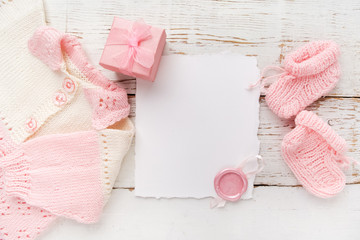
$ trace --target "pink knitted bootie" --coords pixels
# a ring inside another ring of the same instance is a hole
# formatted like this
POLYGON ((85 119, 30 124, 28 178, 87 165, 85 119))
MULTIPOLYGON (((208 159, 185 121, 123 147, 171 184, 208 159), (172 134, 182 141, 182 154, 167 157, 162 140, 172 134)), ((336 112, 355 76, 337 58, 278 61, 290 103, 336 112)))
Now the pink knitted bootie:
POLYGON ((339 53, 339 48, 337 44, 331 41, 315 41, 307 44, 286 56, 284 62, 284 73, 280 75, 279 79, 269 87, 266 93, 266 101, 270 109, 281 118, 287 119, 293 117, 309 105, 334 88, 340 76, 340 69, 337 60, 339 53))
POLYGON ((345 176, 340 167, 348 166, 349 162, 344 155, 346 151, 346 144, 345 140, 335 133, 330 126, 321 120, 318 116, 311 112, 307 111, 302 111, 297 116, 295 120, 296 126, 292 131, 285 136, 282 145, 282 154, 284 159, 299 181, 307 191, 318 197, 325 198, 331 197, 343 190, 345 183, 345 176))

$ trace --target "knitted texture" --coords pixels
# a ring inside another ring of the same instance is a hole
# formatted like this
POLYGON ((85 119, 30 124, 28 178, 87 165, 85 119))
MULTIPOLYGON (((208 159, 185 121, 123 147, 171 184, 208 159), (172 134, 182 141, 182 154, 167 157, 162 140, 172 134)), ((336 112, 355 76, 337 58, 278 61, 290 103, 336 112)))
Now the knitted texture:
MULTIPOLYGON (((5 0, 0 3, 0 43, 2 50, 0 57, 0 73, 2 77, 1 83, 0 120, 7 130, 16 147, 25 141, 52 134, 68 134, 81 131, 90 131, 94 128, 93 117, 97 111, 95 104, 90 103, 85 93, 88 89, 94 92, 101 91, 117 91, 122 104, 110 110, 128 109, 126 93, 117 83, 112 83, 90 64, 76 39, 69 36, 64 37, 54 29, 51 34, 47 33, 48 28, 44 28, 44 34, 33 34, 37 29, 45 24, 42 0, 5 0), (41 55, 36 52, 43 52, 52 62, 49 66, 36 57, 41 55), (60 71, 54 71, 54 67, 59 61, 61 66, 60 71), (54 42, 61 50, 61 56, 54 49, 54 42), (56 37, 60 36, 61 41, 53 41, 52 34, 56 37), (32 49, 36 56, 29 51, 28 46, 32 49)), ((121 119, 121 121, 112 125, 111 129, 101 130, 98 134, 98 144, 101 163, 100 178, 103 200, 104 204, 109 197, 124 156, 127 152, 132 139, 134 128, 130 120, 126 118, 128 111, 124 110, 121 115, 116 115, 116 120, 101 124, 102 129, 121 119)), ((51 223, 57 217, 42 208, 29 205, 26 201, 13 197, 7 197, 1 184, 0 189, 0 239, 33 239, 51 223)), ((0 174, 0 183, 5 182, 5 174, 9 183, 10 176, 9 171, 0 174)), ((0 154, 0 162, 7 160, 8 167, 13 166, 8 158, 0 154)), ((1 150, 5 153, 14 148, 8 147, 1 150)), ((76 162, 77 158, 69 157, 68 165, 71 159, 76 162)), ((49 165, 54 159, 48 159, 49 165)), ((107 114, 111 115, 108 110, 103 116, 107 114)), ((45 152, 45 147, 40 150, 45 152)), ((19 160, 15 156, 14 161, 19 160)))
MULTIPOLYGON (((103 129, 128 116, 130 110, 130 106, 127 100, 127 94, 125 90, 121 88, 116 84, 109 81, 97 70, 92 65, 88 64, 87 60, 78 41, 75 37, 61 33, 55 29, 50 27, 40 27, 29 41, 29 49, 34 55, 40 59, 52 69, 57 70, 67 71, 65 60, 63 57, 63 53, 69 56, 69 59, 77 66, 82 69, 85 76, 85 81, 90 82, 101 87, 85 86, 84 89, 86 96, 94 110, 92 122, 95 129, 103 129)), ((80 78, 82 76, 76 76, 80 78)))
POLYGON ((93 113, 92 121, 94 129, 103 129, 110 125, 111 125, 117 122, 121 119, 129 115, 130 107, 126 97, 124 101, 124 93, 123 89, 116 88, 112 90, 100 89, 84 89, 85 95, 94 108, 93 113))
MULTIPOLYGON (((95 131, 89 131, 66 134, 57 134, 44 136, 32 139, 20 145, 13 144, 10 138, 3 134, 0 140, 0 149, 4 149, 0 164, 4 176, 7 196, 23 198, 27 204, 40 207, 47 210, 53 214, 74 219, 80 222, 87 223, 92 223, 98 220, 104 205, 107 199, 107 186, 102 183, 103 173, 109 170, 106 164, 109 160, 109 156, 102 158, 108 151, 107 147, 104 154, 102 146, 103 142, 102 137, 115 134, 114 138, 121 139, 125 137, 121 135, 132 135, 131 131, 121 133, 118 131, 110 129, 106 129, 99 132, 95 131)), ((113 158, 116 153, 115 159, 122 158, 125 151, 117 151, 111 154, 113 158)))
MULTIPOLYGON (((106 135, 102 134, 103 140, 107 154, 114 155, 112 166, 108 168, 102 179, 107 191, 106 200, 109 196, 113 185, 120 168, 122 160, 128 150, 133 134, 134 128, 131 122, 127 117, 130 110, 130 106, 127 100, 127 96, 126 91, 117 84, 112 82, 103 75, 89 63, 85 55, 77 38, 62 33, 53 28, 42 26, 37 29, 28 42, 29 48, 32 54, 37 57, 53 70, 62 72, 67 76, 62 84, 62 88, 70 94, 78 94, 64 109, 51 117, 51 121, 43 125, 32 137, 36 137, 56 133, 68 133, 63 130, 76 126, 76 131, 94 129, 103 129, 112 125, 120 121, 113 129, 117 129, 106 135), (121 158, 117 158, 119 154, 112 154, 112 152, 117 152, 121 153, 121 158), (119 139, 112 138, 112 135, 119 135, 119 139), (123 134, 128 132, 132 134, 123 134)), ((108 159, 107 164, 111 161, 108 159)))
POLYGON ((345 185, 345 176, 339 166, 345 166, 349 164, 344 154, 346 151, 346 141, 338 135, 324 122, 312 112, 302 111, 297 116, 295 120, 296 126, 293 130, 284 137, 282 144, 282 154, 284 159, 299 181, 307 191, 318 197, 327 198, 331 197, 342 191, 345 185))
POLYGON ((5 172, 6 192, 8 196, 15 196, 25 200, 29 204, 35 206, 39 206, 55 214, 72 218, 82 222, 95 222, 100 213, 103 203, 103 196, 101 186, 100 171, 101 163, 99 149, 95 132, 84 132, 75 134, 59 135, 49 135, 25 142, 19 151, 12 152, 9 156, 0 163, 0 165, 5 172))
POLYGON ((33 1, 13 0, 0 9, 0 19, 4 18, 5 23, 10 10, 22 12, 24 14, 13 13, 18 18, 12 19, 11 25, 1 28, 0 44, 3 48, 0 57, 0 73, 2 77, 1 88, 0 115, 7 124, 7 128, 12 132, 12 138, 18 143, 32 137, 54 133, 68 133, 76 131, 84 131, 95 128, 103 129, 126 117, 129 113, 130 105, 128 104, 126 91, 117 83, 112 82, 104 76, 89 63, 79 43, 75 37, 63 34, 54 29, 44 26, 44 15, 42 7, 42 1, 38 0, 33 1), (85 90, 89 90, 94 93, 107 91, 116 103, 104 111, 99 111, 100 100, 104 98, 93 97, 99 102, 90 101, 91 97, 85 95, 85 90))
POLYGON ((19 198, 10 197, 6 195, 2 188, 4 185, 2 174, 0 171, 0 207, 1 211, 0 222, 0 239, 3 240, 7 239, 11 240, 16 239, 34 239, 43 231, 54 221, 56 217, 52 214, 45 210, 37 207, 34 207, 28 204, 23 200, 19 198))
POLYGON ((281 118, 287 119, 293 117, 309 105, 334 88, 340 76, 340 68, 337 60, 339 53, 339 48, 337 44, 331 41, 315 41, 307 44, 286 56, 284 62, 284 68, 285 72, 280 76, 278 80, 269 87, 266 93, 266 101, 270 109, 281 118))
MULTIPOLYGON (((12 183, 7 181, 10 179, 14 179, 15 176, 9 172, 5 172, 0 167, 0 239, 33 239, 37 236, 55 219, 54 215, 43 209, 29 205, 22 199, 7 195, 4 188, 6 183, 12 185, 12 183)), ((0 165, 1 165, 13 158, 15 162, 20 164, 11 167, 14 169, 27 171, 28 165, 26 161, 24 161, 24 154, 18 151, 19 149, 17 145, 11 139, 4 125, 0 121, 0 165), (12 157, 9 158, 10 154, 12 157)), ((29 181, 28 176, 23 176, 22 181, 29 181)))

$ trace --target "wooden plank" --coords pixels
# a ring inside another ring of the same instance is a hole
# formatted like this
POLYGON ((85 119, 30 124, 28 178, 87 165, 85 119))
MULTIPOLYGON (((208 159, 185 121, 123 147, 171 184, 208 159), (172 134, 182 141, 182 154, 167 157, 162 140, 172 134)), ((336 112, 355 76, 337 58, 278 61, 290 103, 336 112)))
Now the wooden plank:
POLYGON ((67 6, 66 2, 55 0, 44 0, 44 6, 46 18, 46 23, 51 26, 59 30, 60 31, 66 32, 67 20, 67 6))
MULTIPOLYGON (((294 126, 294 122, 280 119, 268 109, 264 100, 262 98, 260 112, 260 117, 259 138, 261 142, 261 153, 264 157, 267 163, 265 169, 257 178, 256 184, 285 185, 294 185, 298 184, 292 173, 283 160, 280 153, 281 143, 284 135, 291 131, 294 126)), ((358 150, 360 146, 358 141, 360 125, 358 118, 360 114, 359 99, 349 98, 322 98, 307 109, 313 111, 330 124, 335 131, 347 141, 349 149, 348 156, 356 159, 360 159, 360 154, 358 150)), ((346 173, 347 179, 347 183, 360 183, 359 169, 355 168, 350 168, 346 173)))
MULTIPOLYGON (((74 0, 70 1, 52 0, 44 0, 49 24, 61 30, 78 36, 93 63, 98 63, 114 15, 132 19, 144 18, 149 24, 164 27, 168 35, 167 44, 164 54, 198 54, 223 51, 230 51, 258 57, 259 69, 269 65, 280 64, 287 52, 306 42, 317 39, 333 39, 341 45, 342 55, 340 59, 343 73, 342 79, 337 87, 329 96, 360 97, 360 48, 360 41, 358 37, 360 17, 360 2, 356 0, 342 1, 333 0, 305 1, 276 0, 272 1, 253 0, 241 1, 233 0, 155 1, 74 0)), ((196 200, 192 199, 146 199, 134 197, 133 192, 123 189, 115 189, 108 205, 100 222, 92 225, 79 224, 69 220, 60 220, 38 239, 40 240, 81 239, 188 239, 269 239, 269 235, 280 239, 351 239, 358 239, 360 216, 359 212, 360 184, 352 183, 360 183, 359 170, 348 170, 346 179, 349 184, 339 196, 326 200, 315 198, 299 187, 293 187, 297 182, 281 158, 279 146, 283 137, 293 126, 292 122, 279 120, 266 106, 261 98, 259 137, 261 141, 261 152, 267 163, 266 167, 256 180, 256 184, 277 186, 256 187, 254 193, 254 199, 227 205, 225 209, 209 210, 209 199, 196 200)), ((349 156, 359 159, 359 144, 357 140, 359 136, 359 99, 330 97, 321 100, 309 107, 331 124, 335 130, 348 141, 350 149, 349 156)), ((134 188, 134 147, 125 160, 115 188, 134 188)), ((103 69, 104 74, 113 80, 120 80, 129 93, 133 95, 136 91, 136 84, 134 79, 123 80, 124 76, 103 69)), ((131 118, 135 121, 135 96, 130 97, 132 108, 131 118)))
MULTIPOLYGON (((281 142, 285 134, 291 131, 294 126, 293 121, 281 120, 269 110, 263 98, 262 97, 260 108, 260 125, 258 135, 261 142, 261 154, 266 162, 266 167, 257 177, 255 183, 257 185, 293 186, 299 184, 290 170, 282 159, 280 151, 281 142)), ((349 146, 349 156, 355 159, 360 159, 360 143, 358 139, 360 135, 360 99, 354 98, 329 98, 321 99, 308 108, 316 113, 323 119, 328 122, 339 135, 345 138, 349 146)), ((114 187, 121 188, 131 188, 135 187, 134 182, 134 147, 132 147, 124 163, 114 187)), ((356 168, 351 168, 346 171, 347 181, 348 184, 360 183, 360 169, 356 168)), ((135 97, 129 98, 132 106, 131 117, 135 122, 135 97)))
POLYGON ((113 194, 99 223, 91 225, 80 224, 69 220, 61 220, 50 228, 39 240, 75 240, 82 239, 93 240, 97 239, 116 240, 120 239, 133 240, 143 239, 152 240, 175 239, 181 240, 198 239, 221 239, 232 240, 245 239, 268 240, 273 236, 277 239, 292 239, 296 240, 311 239, 324 239, 328 240, 347 239, 358 239, 359 234, 360 210, 358 202, 360 198, 360 185, 351 185, 346 188, 343 193, 332 199, 323 200, 313 197, 301 188, 295 187, 259 187, 254 190, 254 199, 229 204, 223 209, 209 209, 209 199, 196 200, 192 199, 147 199, 134 197, 134 193, 127 190, 114 190, 113 194))
MULTIPOLYGON (((336 0, 324 0, 314 1, 310 3, 306 0, 291 1, 285 0, 268 1, 256 0, 246 1, 210 0, 188 1, 179 0, 165 1, 151 1, 141 2, 128 0, 124 1, 103 0, 97 1, 71 0, 67 2, 67 32, 79 36, 93 63, 98 64, 114 15, 134 20, 143 18, 147 23, 165 28, 168 34, 166 50, 164 54, 198 54, 225 51, 235 52, 258 57, 259 66, 261 69, 268 65, 279 65, 286 54, 295 48, 309 41, 321 39, 332 39, 338 42, 341 47, 342 55, 340 60, 343 73, 340 83, 329 95, 346 96, 360 96, 360 50, 360 38, 358 37, 360 17, 360 1, 350 0, 345 2, 336 0)), ((135 80, 125 81, 124 85, 131 94, 135 94, 135 80)), ((114 80, 122 80, 123 76, 104 70, 105 75, 114 80)), ((63 18, 53 18, 52 24, 63 22, 63 18)))
MULTIPOLYGON (((312 39, 330 36, 334 39, 341 39, 343 43, 343 65, 344 76, 338 88, 331 95, 341 95, 358 96, 359 70, 355 67, 360 61, 360 54, 356 47, 360 46, 359 39, 350 34, 356 26, 352 24, 358 21, 360 8, 357 1, 347 4, 341 4, 335 1, 320 1, 315 4, 323 9, 323 15, 320 21, 328 27, 324 27, 320 24, 311 24, 316 15, 311 12, 314 6, 305 2, 275 1, 271 2, 253 1, 242 3, 235 1, 198 1, 187 3, 175 0, 168 4, 161 2, 155 2, 140 4, 125 1, 121 2, 107 0, 97 1, 85 1, 75 0, 63 4, 55 0, 47 0, 45 4, 51 24, 61 28, 61 24, 66 23, 65 30, 80 37, 85 49, 88 53, 93 63, 97 63, 100 57, 113 16, 125 16, 130 19, 136 19, 142 16, 151 24, 158 25, 166 28, 168 32, 168 45, 166 49, 166 54, 172 53, 197 54, 227 50, 258 56, 259 66, 262 67, 273 62, 280 62, 285 52, 290 51, 292 47, 312 39), (64 10, 68 15, 64 21, 64 10), (149 13, 150 8, 155 9, 149 13)), ((259 137, 262 142, 261 152, 267 160, 268 164, 264 171, 256 180, 256 184, 283 185, 297 185, 297 182, 281 158, 279 148, 283 136, 290 130, 291 124, 285 121, 281 121, 271 113, 262 101, 261 110, 261 125, 259 131, 259 137)), ((354 99, 332 99, 316 103, 313 107, 321 116, 332 120, 335 124, 334 128, 350 142, 351 157, 360 157, 355 151, 359 147, 356 138, 357 131, 358 101, 354 99), (344 113, 346 118, 339 119, 344 113)), ((134 187, 133 177, 134 165, 134 152, 133 147, 122 168, 116 187, 134 187)), ((359 172, 351 169, 347 174, 349 183, 356 183, 360 181, 359 172)), ((135 94, 135 80, 126 80, 121 82, 130 94, 135 94)), ((108 77, 116 80, 124 77, 106 70, 102 70, 108 77)), ((135 99, 132 99, 132 111, 135 111, 135 99)))

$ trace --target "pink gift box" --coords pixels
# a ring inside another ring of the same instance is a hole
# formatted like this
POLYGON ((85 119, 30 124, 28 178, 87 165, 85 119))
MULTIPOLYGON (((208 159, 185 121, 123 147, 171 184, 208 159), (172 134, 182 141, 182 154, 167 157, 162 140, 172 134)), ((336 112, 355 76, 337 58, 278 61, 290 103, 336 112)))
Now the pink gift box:
POLYGON ((166 34, 164 29, 150 26, 141 21, 132 22, 121 18, 115 17, 100 61, 100 65, 107 69, 125 74, 131 76, 147 80, 154 81, 162 54, 166 41, 166 34))

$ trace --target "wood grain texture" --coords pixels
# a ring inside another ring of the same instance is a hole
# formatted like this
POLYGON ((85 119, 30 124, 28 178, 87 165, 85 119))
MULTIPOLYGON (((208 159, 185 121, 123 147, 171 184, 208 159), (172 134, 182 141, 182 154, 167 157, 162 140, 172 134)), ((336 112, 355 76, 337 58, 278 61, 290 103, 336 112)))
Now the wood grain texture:
MULTIPOLYGON (((118 1, 106 0, 94 1, 76 0, 64 2, 56 0, 46 0, 45 5, 49 24, 69 33, 78 36, 91 61, 97 66, 114 16, 120 16, 132 19, 144 18, 147 23, 166 28, 168 34, 165 54, 199 54, 211 52, 230 51, 257 57, 260 69, 269 64, 280 64, 287 52, 306 42, 317 39, 333 39, 341 45, 342 55, 340 59, 343 73, 341 80, 336 89, 328 97, 317 102, 310 107, 334 125, 335 130, 348 141, 352 157, 358 158, 356 151, 359 147, 358 139, 358 97, 360 97, 360 70, 356 66, 360 66, 360 39, 355 33, 360 31, 360 2, 356 1, 339 2, 334 0, 328 1, 316 1, 311 4, 307 1, 212 1, 208 0, 194 1, 179 0, 142 2, 138 1, 118 1)), ((293 127, 291 122, 280 120, 269 111, 263 99, 261 100, 259 137, 261 141, 261 153, 267 161, 267 166, 256 180, 256 185, 269 185, 290 186, 299 185, 279 154, 282 137, 293 127)), ((134 188, 134 148, 132 148, 125 161, 115 187, 120 188, 134 188)), ((122 75, 103 69, 103 73, 113 80, 121 80, 122 86, 131 94, 132 112, 131 116, 135 118, 136 84, 135 79, 127 79, 122 75)), ((347 183, 360 183, 359 170, 351 169, 347 173, 347 183)))
MULTIPOLYGON (((342 53, 340 60, 343 72, 342 79, 331 95, 342 96, 360 96, 360 62, 360 39, 358 34, 360 30, 360 1, 354 0, 341 1, 333 0, 310 1, 306 0, 291 1, 283 0, 266 1, 262 0, 242 1, 201 0, 195 1, 183 0, 161 1, 124 1, 102 0, 95 1, 77 0, 67 1, 67 12, 66 31, 79 37, 94 63, 98 63, 114 16, 118 16, 134 20, 143 18, 147 23, 165 28, 168 36, 166 49, 164 54, 197 54, 224 51, 229 51, 257 57, 260 69, 268 65, 280 64, 286 54, 294 48, 312 40, 325 39, 332 39, 339 43, 342 53)), ((124 85, 131 94, 135 94, 135 81, 124 81, 124 85)), ((112 79, 117 80, 123 77, 106 70, 103 72, 112 79)))
MULTIPOLYGON (((269 110, 263 98, 260 99, 260 123, 258 135, 261 143, 261 154, 264 158, 266 165, 263 171, 256 176, 255 185, 288 186, 297 186, 299 184, 291 171, 287 166, 281 156, 280 148, 282 139, 294 126, 294 122, 289 120, 281 120, 269 110)), ((360 99, 356 98, 331 98, 327 97, 321 99, 310 106, 307 109, 313 111, 330 124, 336 132, 346 140, 348 144, 349 150, 348 156, 356 159, 360 159, 360 142, 358 141, 360 133, 360 99)), ((125 160, 115 185, 118 188, 134 188, 134 145, 131 149, 125 160)), ((346 172, 348 184, 353 184, 360 183, 360 166, 355 167, 350 167, 346 172)), ((133 97, 129 99, 132 106, 131 115, 132 120, 136 122, 135 115, 136 108, 135 99, 133 97)))
POLYGON ((339 238, 347 240, 357 240, 359 235, 360 209, 358 202, 360 198, 360 185, 353 185, 347 187, 342 194, 335 198, 326 200, 316 198, 310 195, 301 188, 257 187, 254 191, 254 199, 227 205, 225 209, 209 209, 209 199, 196 200, 192 199, 147 199, 135 197, 132 191, 115 189, 100 222, 92 225, 84 225, 68 220, 61 220, 51 228, 51 231, 46 232, 38 240, 77 240, 81 239, 92 240, 117 240, 121 239, 132 240, 146 239, 169 240, 214 240, 218 239, 231 240, 249 240, 290 239, 294 240, 315 239, 338 240, 339 238))
MULTIPOLYGON (((318 39, 333 39, 339 43, 342 53, 340 61, 343 74, 338 86, 326 97, 318 101, 309 107, 332 126, 349 144, 349 156, 359 160, 360 101, 360 0, 320 0, 316 1, 300 0, 196 0, 154 0, 150 1, 130 0, 45 0, 47 23, 68 33, 78 36, 92 63, 98 64, 114 15, 133 20, 143 18, 147 23, 165 28, 168 36, 164 54, 197 54, 229 51, 257 57, 260 69, 268 65, 279 65, 289 51, 307 42, 318 39)), ((342 194, 332 199, 324 200, 313 197, 300 186, 280 156, 280 146, 283 136, 293 128, 293 122, 280 120, 267 108, 263 98, 261 99, 259 137, 261 141, 261 153, 266 161, 266 168, 256 179, 256 185, 267 185, 255 188, 253 200, 237 202, 222 209, 209 210, 209 199, 196 200, 192 199, 150 199, 136 198, 130 190, 118 188, 134 188, 134 147, 131 148, 124 162, 113 192, 102 219, 99 223, 86 226, 66 220, 61 220, 40 238, 42 240, 71 239, 158 239, 225 239, 229 240, 242 239, 264 240, 269 238, 302 240, 303 239, 354 240, 359 238, 360 209, 359 205, 360 193, 360 170, 350 169, 346 172, 348 185, 342 194)), ((102 69, 103 73, 112 80, 119 81, 129 94, 132 107, 131 119, 136 122, 136 80, 102 69)))
POLYGON ((57 0, 43 0, 46 13, 46 23, 51 26, 61 31, 66 32, 67 16, 67 6, 66 2, 57 0))

